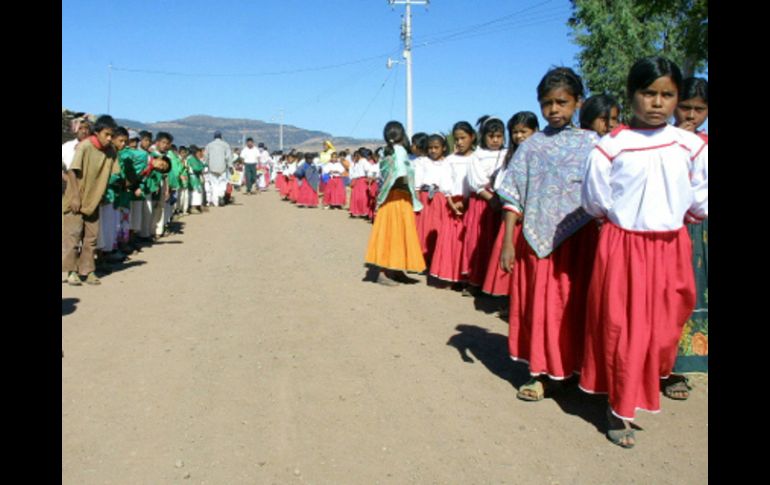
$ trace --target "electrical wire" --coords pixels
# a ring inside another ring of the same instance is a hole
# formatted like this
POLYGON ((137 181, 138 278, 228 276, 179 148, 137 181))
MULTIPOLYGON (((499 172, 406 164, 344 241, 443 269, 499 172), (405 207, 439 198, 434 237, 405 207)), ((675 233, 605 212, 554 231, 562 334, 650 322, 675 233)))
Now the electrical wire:
POLYGON ((358 127, 372 105, 390 78, 393 73, 390 69, 386 78, 380 86, 364 110, 361 116, 356 123, 351 131, 349 136, 353 138, 355 131, 358 127))

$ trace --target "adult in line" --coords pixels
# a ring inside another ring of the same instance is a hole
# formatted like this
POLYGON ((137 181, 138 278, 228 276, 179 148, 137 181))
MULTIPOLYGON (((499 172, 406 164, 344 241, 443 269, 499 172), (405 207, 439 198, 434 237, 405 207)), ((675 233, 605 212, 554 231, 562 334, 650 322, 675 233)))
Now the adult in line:
POLYGON ((228 171, 232 168, 233 158, 233 153, 229 144, 222 140, 222 133, 217 130, 214 134, 214 140, 206 146, 204 158, 204 163, 208 166, 210 178, 212 186, 212 205, 216 206, 220 206, 224 205, 224 197, 227 189, 228 177, 228 171))
POLYGON ((244 163, 244 172, 246 184, 246 194, 249 195, 252 193, 252 188, 257 180, 257 166, 259 159, 260 149, 254 146, 254 140, 250 136, 246 141, 246 146, 241 151, 240 155, 244 163))

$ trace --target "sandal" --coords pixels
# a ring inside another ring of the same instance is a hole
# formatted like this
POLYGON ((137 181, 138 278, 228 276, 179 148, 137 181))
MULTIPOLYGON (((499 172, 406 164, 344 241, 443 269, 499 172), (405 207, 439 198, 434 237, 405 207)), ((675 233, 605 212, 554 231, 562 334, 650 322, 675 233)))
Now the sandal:
POLYGON ((630 426, 628 422, 613 415, 609 407, 607 409, 608 428, 607 435, 608 439, 614 444, 626 449, 632 449, 635 445, 635 431, 630 426), (617 427, 617 423, 619 420, 622 424, 622 428, 617 427))
POLYGON ((536 378, 532 378, 530 381, 520 387, 517 393, 517 398, 526 401, 534 402, 543 400, 545 396, 545 388, 543 382, 536 378))
POLYGON ((689 391, 692 390, 692 386, 690 386, 689 381, 686 376, 671 375, 664 385, 663 392, 666 397, 675 400, 687 400, 689 397, 689 391))

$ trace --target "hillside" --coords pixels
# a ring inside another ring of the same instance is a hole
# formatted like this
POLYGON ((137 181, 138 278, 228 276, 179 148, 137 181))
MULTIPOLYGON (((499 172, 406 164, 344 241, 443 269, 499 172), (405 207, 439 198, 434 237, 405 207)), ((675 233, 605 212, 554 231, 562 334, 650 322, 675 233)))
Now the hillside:
MULTIPOLYGON (((148 123, 132 120, 116 118, 118 124, 134 130, 147 130, 155 134, 159 131, 166 131, 174 135, 174 142, 177 146, 194 144, 204 146, 213 139, 213 133, 217 130, 222 132, 224 140, 234 146, 241 146, 241 140, 250 136, 258 143, 264 143, 271 151, 279 149, 279 125, 256 120, 224 118, 202 115, 196 115, 177 120, 148 123)), ((285 152, 293 148, 303 151, 320 151, 324 140, 330 139, 337 149, 355 149, 362 146, 373 147, 381 145, 380 140, 357 139, 345 137, 335 137, 327 132, 307 130, 290 125, 283 125, 283 143, 285 152)), ((62 110, 63 141, 73 136, 66 132, 65 110, 62 110)))

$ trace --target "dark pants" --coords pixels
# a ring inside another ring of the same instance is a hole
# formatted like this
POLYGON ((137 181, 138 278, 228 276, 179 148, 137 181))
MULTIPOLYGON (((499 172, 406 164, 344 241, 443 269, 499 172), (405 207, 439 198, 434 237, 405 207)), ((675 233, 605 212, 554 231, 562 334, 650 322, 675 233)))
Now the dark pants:
POLYGON ((68 213, 62 216, 62 271, 67 273, 75 271, 84 276, 95 270, 95 263, 94 258, 99 228, 99 212, 97 208, 91 216, 68 213), (82 240, 82 245, 78 255, 78 245, 82 240))
POLYGON ((246 187, 248 192, 251 192, 252 186, 256 183, 257 179, 257 164, 244 164, 244 171, 246 182, 246 187))

